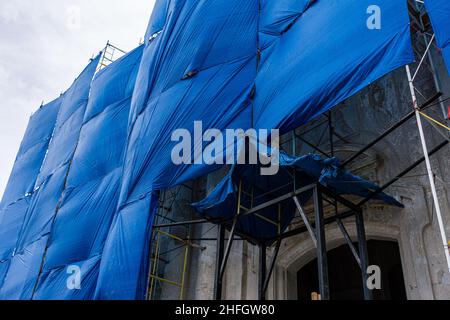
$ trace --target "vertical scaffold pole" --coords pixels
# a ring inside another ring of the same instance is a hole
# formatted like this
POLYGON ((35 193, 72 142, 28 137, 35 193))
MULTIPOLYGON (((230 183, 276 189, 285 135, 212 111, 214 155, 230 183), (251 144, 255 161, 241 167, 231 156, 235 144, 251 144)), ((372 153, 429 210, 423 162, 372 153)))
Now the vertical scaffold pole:
POLYGON ((319 286, 320 294, 322 300, 330 300, 329 284, 328 275, 328 270, 327 253, 326 244, 325 229, 323 209, 322 194, 317 186, 314 190, 315 223, 316 234, 317 244, 317 262, 318 266, 319 286))
POLYGON ((267 247, 265 243, 261 243, 259 247, 259 269, 258 290, 258 300, 262 301, 266 300, 265 284, 266 278, 266 273, 267 269, 266 264, 266 253, 267 247))
POLYGON ((215 282, 214 295, 214 300, 221 300, 222 298, 222 280, 220 275, 221 271, 221 265, 223 260, 224 252, 225 231, 226 231, 225 227, 223 224, 219 224, 218 227, 217 245, 216 258, 215 282))
POLYGON ((359 252, 360 266, 362 276, 363 288, 364 300, 373 300, 373 295, 367 284, 368 276, 367 271, 369 264, 369 259, 368 254, 366 234, 365 232, 364 217, 361 211, 355 213, 357 231, 359 252))
POLYGON ((420 137, 422 147, 425 159, 426 167, 431 189, 434 205, 436 212, 438 222, 446 259, 447 263, 448 270, 450 273, 450 260, 449 247, 444 225, 441 211, 436 188, 434 176, 432 169, 430 160, 428 154, 428 148, 426 142, 420 114, 412 76, 411 75, 411 70, 407 64, 406 69, 412 101, 416 116, 420 137))

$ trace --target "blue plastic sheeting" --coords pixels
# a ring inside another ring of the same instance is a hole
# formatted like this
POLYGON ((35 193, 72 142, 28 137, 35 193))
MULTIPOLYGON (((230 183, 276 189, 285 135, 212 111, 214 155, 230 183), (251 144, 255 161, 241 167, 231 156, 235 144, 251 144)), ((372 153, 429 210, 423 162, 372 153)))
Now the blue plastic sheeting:
MULTIPOLYGON (((370 30, 367 26, 368 10, 373 4, 372 0, 350 1, 325 0, 313 1, 290 1, 228 0, 206 1, 164 0, 158 1, 147 30, 144 52, 137 79, 130 112, 128 142, 124 163, 118 217, 113 223, 102 259, 96 298, 144 298, 144 289, 135 274, 114 272, 115 265, 127 270, 142 270, 135 263, 148 260, 146 251, 139 248, 132 252, 123 249, 126 240, 136 245, 149 236, 144 236, 151 218, 142 217, 142 212, 153 213, 157 202, 149 200, 156 190, 173 186, 216 170, 219 166, 195 165, 174 165, 171 160, 171 152, 176 143, 171 141, 171 132, 180 128, 194 132, 194 121, 202 120, 204 129, 215 128, 220 130, 238 128, 279 128, 283 132, 308 121, 337 104, 386 73, 413 60, 410 43, 408 14, 405 0, 376 1, 382 13, 381 29, 370 30), (133 236, 130 227, 135 227, 133 236)), ((197 152, 202 146, 198 144, 193 146, 192 160, 199 159, 197 152)))
POLYGON ((261 128, 280 128, 283 132, 314 118, 386 73, 413 60, 410 44, 408 15, 405 0, 384 1, 380 4, 383 17, 381 30, 369 30, 366 25, 367 11, 372 1, 317 1, 311 4, 303 1, 281 1, 279 5, 265 3, 259 17, 259 1, 223 1, 209 2, 181 1, 167 1, 158 5, 146 36, 147 41, 134 95, 130 118, 130 138, 124 166, 124 178, 121 195, 121 204, 133 201, 153 190, 173 186, 216 169, 211 166, 174 166, 171 160, 171 151, 175 144, 170 135, 177 127, 193 131, 194 120, 202 120, 204 129, 247 128, 252 127, 261 128), (263 20, 264 34, 279 34, 276 40, 263 50, 259 67, 256 55, 259 41, 258 32, 259 19, 263 20), (164 28, 159 30, 163 20, 161 11, 167 13, 164 28), (284 26, 289 29, 280 31, 280 24, 284 26), (292 13, 287 13, 286 8, 292 8, 292 13))
POLYGON ((1 239, 0 246, 0 262, 8 259, 13 255, 21 228, 25 218, 29 205, 30 201, 30 197, 26 197, 0 210, 0 235, 1 239))
POLYGON ((108 107, 130 97, 133 92, 137 74, 142 56, 143 46, 138 47, 123 57, 107 67, 98 72, 92 85, 88 104, 85 116, 85 123, 102 112, 108 107))
MULTIPOLYGON (((56 121, 57 116, 61 102, 61 97, 42 107, 36 112, 31 117, 23 140, 20 147, 9 182, 5 191, 0 211, 0 288, 2 288, 10 265, 16 266, 20 262, 20 253, 17 258, 13 259, 17 251, 17 244, 19 240, 20 231, 22 230, 33 195, 35 184, 49 145, 56 121)), ((6 288, 0 291, 0 297, 4 296, 9 298, 9 294, 4 295, 6 288)), ((7 285, 15 285, 8 282, 13 280, 8 280, 7 285)))
POLYGON ((0 289, 3 285, 4 279, 6 275, 8 268, 9 268, 10 260, 5 260, 7 261, 0 261, 0 289))
POLYGON ((90 85, 100 57, 98 57, 92 61, 64 94, 57 120, 57 125, 53 134, 52 140, 49 146, 47 155, 37 180, 36 188, 39 189, 33 194, 30 209, 27 214, 27 219, 21 232, 21 238, 19 242, 23 247, 36 240, 46 233, 50 232, 51 224, 63 191, 66 182, 66 178, 75 149, 77 145, 89 93, 90 85), (80 101, 85 104, 80 106, 80 101), (30 238, 25 242, 24 238, 30 238))
POLYGON ((143 48, 139 47, 98 73, 92 83, 90 96, 76 150, 72 160, 63 197, 57 211, 47 249, 43 269, 34 299, 92 299, 95 291, 101 256, 106 238, 116 211, 120 187, 123 155, 127 136, 127 126, 132 93, 143 48), (82 276, 82 290, 69 290, 66 284, 68 267, 79 266, 82 276))
POLYGON ((0 208, 3 208, 24 197, 33 191, 37 177, 46 153, 55 125, 57 116, 62 99, 58 98, 50 103, 43 106, 31 116, 25 135, 22 142, 7 186, 4 193, 0 208))
MULTIPOLYGON (((158 203, 158 190, 180 184, 218 169, 220 165, 209 166, 201 164, 175 166, 170 158, 175 142, 170 141, 174 129, 194 130, 194 121, 202 120, 203 129, 278 128, 283 132, 308 121, 337 104, 374 80, 413 59, 409 42, 409 24, 405 0, 377 1, 382 13, 381 30, 370 30, 365 23, 369 17, 367 10, 373 1, 301 0, 218 0, 212 1, 162 0, 157 3, 147 30, 145 45, 98 73, 91 85, 98 58, 89 65, 62 98, 51 143, 29 203, 17 203, 17 213, 24 221, 16 240, 2 247, 5 259, 0 261, 0 284, 0 298, 43 299, 142 299, 145 295, 148 269, 150 233, 158 203), (65 282, 69 265, 80 267, 82 274, 82 290, 68 290, 65 282)), ((322 169, 333 167, 333 163, 307 158, 286 160, 286 165, 299 168, 304 181, 320 182, 346 192, 346 180, 357 181, 349 193, 362 195, 376 187, 343 172, 322 169)), ((249 224, 241 226, 261 238, 260 226, 249 224)), ((192 160, 200 160, 198 152, 207 143, 193 145, 192 160)), ((242 170, 241 174, 250 182, 253 175, 252 170, 242 170)), ((232 185, 229 180, 221 193, 228 196, 232 185)), ((20 221, 6 220, 8 225, 19 226, 20 221)), ((283 226, 290 221, 287 213, 283 226)))
POLYGON ((159 202, 157 193, 153 193, 138 201, 133 203, 122 209, 116 217, 106 242, 101 263, 100 271, 95 298, 103 300, 134 299, 140 300, 145 297, 149 266, 149 249, 151 233, 151 229, 159 202))
POLYGON ((1 288, 0 289, 0 299, 5 300, 27 300, 31 299, 36 282, 36 278, 39 272, 41 265, 46 243, 48 239, 48 236, 43 236, 42 238, 30 244, 22 251, 13 256, 7 263, 9 264, 7 271, 4 276, 4 280, 1 288))
MULTIPOLYGON (((62 95, 55 127, 39 174, 36 180, 34 191, 27 199, 27 204, 19 202, 20 206, 14 207, 9 210, 8 215, 23 216, 22 223, 10 223, 16 225, 14 241, 10 242, 10 256, 3 261, 10 260, 8 269, 4 277, 2 286, 0 290, 0 299, 31 299, 33 294, 45 255, 47 244, 58 205, 62 196, 71 160, 76 147, 89 95, 90 85, 101 55, 93 59, 68 90, 62 95)), ((47 123, 41 123, 37 126, 47 126, 47 123)))
POLYGON ((444 59, 446 63, 449 74, 450 74, 450 8, 450 1, 446 0, 428 0, 424 2, 429 14, 437 42, 438 46, 442 49, 444 59))
MULTIPOLYGON (((338 158, 323 159, 317 155, 309 155, 296 158, 281 152, 280 159, 280 172, 275 176, 263 176, 259 175, 260 166, 234 166, 227 175, 205 199, 192 205, 201 216, 212 220, 227 221, 229 224, 237 211, 237 202, 239 186, 245 192, 241 194, 241 205, 246 208, 252 208, 281 196, 288 194, 293 191, 317 182, 332 190, 339 195, 355 195, 366 198, 371 192, 378 190, 378 186, 353 175, 347 171, 339 168, 339 162, 338 158), (292 175, 294 168, 296 172, 295 185, 292 175), (249 195, 253 193, 253 199, 249 195)), ((279 234, 278 226, 266 220, 260 218, 261 216, 274 222, 280 221, 281 232, 290 224, 296 209, 294 201, 290 198, 278 207, 278 204, 258 212, 259 217, 252 215, 242 215, 237 224, 237 231, 259 241, 273 238, 279 234)), ((396 206, 403 207, 398 201, 384 193, 379 193, 374 198, 396 206)), ((298 197, 301 204, 305 204, 312 196, 312 192, 306 192, 298 197)))
MULTIPOLYGON (((255 54, 257 38, 257 1, 221 1, 212 2, 180 1, 167 1, 167 19, 163 32, 150 41, 152 35, 146 35, 147 43, 137 79, 130 116, 130 135, 124 167, 124 179, 122 187, 121 202, 129 202, 136 199, 152 190, 178 184, 181 180, 216 169, 203 166, 177 166, 172 163, 170 156, 174 144, 171 140, 171 134, 175 129, 182 128, 193 130, 194 120, 202 120, 205 127, 224 128, 245 128, 250 126, 250 101, 248 100, 256 73, 256 59, 255 54), (196 76, 189 76, 198 72, 196 76)), ((162 15, 156 10, 153 15, 160 21, 162 15)), ((166 6, 159 4, 156 9, 166 10, 166 6)))
POLYGON ((381 29, 370 30, 367 26, 367 9, 375 2, 370 0, 348 1, 331 0, 314 2, 278 40, 262 52, 262 61, 256 81, 256 94, 254 108, 254 128, 280 128, 282 133, 308 122, 346 99, 388 72, 413 61, 409 31, 409 20, 406 1, 377 1, 381 14, 381 29))
POLYGON ((26 217, 20 231, 17 243, 17 250, 20 251, 24 250, 26 246, 42 237, 42 235, 50 233, 52 219, 54 215, 62 193, 63 194, 65 177, 67 173, 67 167, 64 166, 47 179, 47 181, 32 195, 26 217))
POLYGON ((69 278, 72 274, 67 266, 63 266, 50 270, 44 270, 40 279, 40 284, 34 295, 34 300, 88 300, 92 300, 94 296, 96 282, 98 275, 98 268, 101 256, 95 256, 87 260, 80 262, 75 262, 70 266, 78 268, 81 276, 79 290, 69 290, 67 285, 69 278))
POLYGON ((262 50, 266 48, 280 37, 295 23, 314 1, 312 0, 280 0, 276 1, 268 0, 263 0, 260 2, 261 8, 259 31, 260 42, 259 46, 262 50))

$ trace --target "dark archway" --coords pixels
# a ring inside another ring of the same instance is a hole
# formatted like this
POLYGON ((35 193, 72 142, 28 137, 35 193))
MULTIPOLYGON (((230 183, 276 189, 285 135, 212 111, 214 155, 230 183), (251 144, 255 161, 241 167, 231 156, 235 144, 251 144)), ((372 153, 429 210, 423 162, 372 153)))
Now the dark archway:
MULTIPOLYGON (((373 290, 374 300, 406 300, 406 294, 399 248, 397 242, 387 241, 383 241, 371 240, 367 242, 370 265, 378 265, 381 269, 381 290, 373 290)), ((328 252, 329 279, 331 300, 363 300, 363 295, 361 273, 359 267, 347 245, 343 245, 328 252)), ((314 259, 298 271, 297 280, 298 296, 299 300, 311 300, 313 293, 318 292, 317 260, 314 259)))

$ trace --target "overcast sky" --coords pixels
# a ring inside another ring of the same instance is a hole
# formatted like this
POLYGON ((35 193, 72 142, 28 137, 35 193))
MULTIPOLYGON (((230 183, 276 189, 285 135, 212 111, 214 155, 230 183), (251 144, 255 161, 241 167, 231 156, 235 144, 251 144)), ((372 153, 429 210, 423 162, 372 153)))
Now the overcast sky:
POLYGON ((128 51, 136 47, 143 36, 154 4, 154 0, 4 0, 0 0, 0 149, 0 200, 4 191, 18 150, 30 116, 40 105, 42 101, 49 102, 66 90, 88 62, 91 57, 102 49, 108 40, 113 44, 128 51))

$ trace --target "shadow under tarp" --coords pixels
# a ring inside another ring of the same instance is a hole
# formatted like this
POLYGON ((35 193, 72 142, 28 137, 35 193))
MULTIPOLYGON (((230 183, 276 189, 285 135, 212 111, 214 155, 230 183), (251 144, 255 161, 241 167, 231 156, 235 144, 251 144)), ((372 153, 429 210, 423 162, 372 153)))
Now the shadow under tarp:
MULTIPOLYGON (((286 194, 315 183, 319 183, 339 195, 354 195, 362 197, 366 197, 379 189, 377 185, 352 174, 346 170, 339 168, 339 160, 335 158, 323 159, 319 155, 311 154, 300 157, 291 156, 285 153, 280 153, 280 168, 278 174, 271 176, 264 176, 260 174, 261 165, 234 165, 228 173, 205 199, 192 205, 201 216, 214 222, 223 223, 231 225, 233 218, 238 211, 239 202, 241 215, 237 222, 236 229, 239 233, 246 235, 258 241, 275 237, 288 227, 295 215, 296 210, 294 202, 291 198, 263 209, 256 214, 244 214, 250 209, 286 194)), ((403 205, 387 194, 381 192, 376 194, 373 198, 394 206, 403 207, 403 205)), ((302 206, 309 201, 313 194, 312 190, 297 195, 302 206)))

